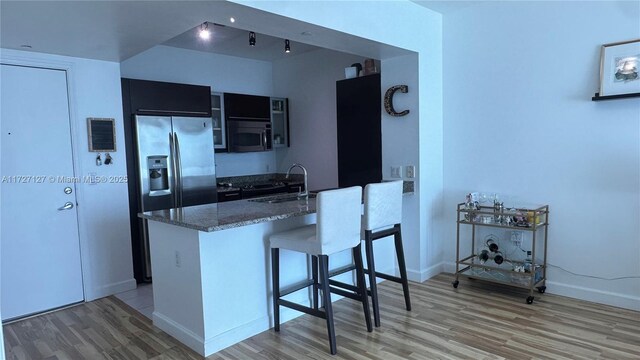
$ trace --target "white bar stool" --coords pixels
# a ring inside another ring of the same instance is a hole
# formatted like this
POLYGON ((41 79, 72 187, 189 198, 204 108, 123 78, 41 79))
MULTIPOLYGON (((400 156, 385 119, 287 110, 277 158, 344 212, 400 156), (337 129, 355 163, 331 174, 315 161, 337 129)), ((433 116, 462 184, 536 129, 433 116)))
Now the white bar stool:
POLYGON ((369 276, 375 326, 380 327, 379 299, 377 293, 376 277, 402 284, 406 309, 411 312, 411 306, 401 232, 403 181, 394 181, 392 182, 378 183, 366 185, 364 199, 364 213, 362 225, 364 233, 365 249, 368 268, 364 270, 369 276), (400 277, 393 276, 375 271, 375 265, 373 249, 373 241, 394 235, 394 240, 400 277))
POLYGON ((372 331, 361 249, 361 209, 362 189, 360 186, 320 192, 317 197, 317 223, 299 228, 271 235, 270 240, 272 263, 273 298, 274 316, 274 331, 280 331, 279 306, 283 306, 315 316, 326 319, 331 354, 337 354, 331 297, 331 292, 339 294, 362 302, 367 330, 372 331), (313 278, 301 285, 281 291, 279 285, 279 249, 291 250, 312 255, 314 267, 319 260, 319 283, 315 268, 313 278), (328 256, 347 249, 352 249, 357 277, 357 286, 330 284, 328 266, 328 256), (304 306, 282 299, 281 297, 309 286, 313 286, 314 294, 313 308, 304 306), (319 309, 317 298, 317 288, 322 289, 324 312, 319 309), (336 288, 340 286, 350 291, 336 288))

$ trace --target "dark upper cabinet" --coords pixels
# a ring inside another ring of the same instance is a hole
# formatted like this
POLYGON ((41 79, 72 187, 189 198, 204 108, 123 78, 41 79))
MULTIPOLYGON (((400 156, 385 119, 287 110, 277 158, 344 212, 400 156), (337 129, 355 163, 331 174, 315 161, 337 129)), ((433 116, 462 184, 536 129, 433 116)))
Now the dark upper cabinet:
POLYGON ((230 93, 224 93, 224 106, 226 119, 271 121, 270 98, 265 96, 260 96, 240 94, 230 93))
POLYGON ((128 92, 130 99, 130 106, 132 114, 147 115, 159 115, 207 117, 211 117, 211 90, 209 86, 204 86, 172 83, 132 79, 128 79, 122 78, 123 88, 128 87, 128 92))
POLYGON ((337 132, 338 154, 338 175, 339 187, 346 187, 358 185, 363 187, 369 183, 376 183, 382 181, 382 153, 381 130, 381 88, 380 73, 356 78, 338 81, 336 85, 337 103, 337 132))

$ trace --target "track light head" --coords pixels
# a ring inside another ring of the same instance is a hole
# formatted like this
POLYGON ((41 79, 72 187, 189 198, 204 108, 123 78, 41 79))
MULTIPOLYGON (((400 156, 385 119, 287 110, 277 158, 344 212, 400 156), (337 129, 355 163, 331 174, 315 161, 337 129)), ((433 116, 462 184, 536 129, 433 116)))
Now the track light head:
POLYGON ((204 22, 200 27, 199 33, 199 37, 203 40, 209 40, 211 35, 211 33, 209 29, 208 28, 208 22, 204 22))
POLYGON ((256 36, 255 32, 251 31, 249 34, 249 45, 251 46, 255 46, 256 44, 256 36))
POLYGON ((285 39, 285 53, 289 53, 291 52, 290 45, 290 41, 287 39, 285 39))

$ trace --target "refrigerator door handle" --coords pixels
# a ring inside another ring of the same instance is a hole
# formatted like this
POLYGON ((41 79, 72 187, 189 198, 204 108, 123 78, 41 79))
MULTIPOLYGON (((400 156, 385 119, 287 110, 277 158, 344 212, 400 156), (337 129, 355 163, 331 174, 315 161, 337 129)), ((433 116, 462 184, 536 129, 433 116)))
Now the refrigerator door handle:
POLYGON ((178 196, 178 202, 176 203, 176 207, 182 207, 183 199, 183 195, 182 172, 182 162, 179 142, 178 138, 177 133, 174 132, 174 141, 177 172, 178 184, 177 188, 178 196))
POLYGON ((173 199, 173 203, 174 207, 178 207, 178 182, 179 180, 177 172, 177 163, 175 151, 175 145, 174 141, 173 132, 170 132, 169 135, 170 155, 171 167, 171 171, 173 175, 173 180, 171 184, 172 190, 173 199))

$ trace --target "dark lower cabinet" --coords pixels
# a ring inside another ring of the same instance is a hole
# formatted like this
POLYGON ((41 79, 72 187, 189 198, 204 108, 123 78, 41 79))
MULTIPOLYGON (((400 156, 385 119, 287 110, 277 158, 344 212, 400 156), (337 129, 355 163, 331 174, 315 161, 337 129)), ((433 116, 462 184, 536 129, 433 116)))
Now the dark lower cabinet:
POLYGON ((241 191, 229 191, 227 192, 218 192, 218 202, 222 202, 240 200, 242 199, 241 191))
POLYGON ((356 78, 338 81, 336 84, 337 104, 338 179, 339 187, 364 186, 369 183, 376 183, 382 181, 382 154, 381 131, 381 86, 380 73, 356 78))

